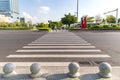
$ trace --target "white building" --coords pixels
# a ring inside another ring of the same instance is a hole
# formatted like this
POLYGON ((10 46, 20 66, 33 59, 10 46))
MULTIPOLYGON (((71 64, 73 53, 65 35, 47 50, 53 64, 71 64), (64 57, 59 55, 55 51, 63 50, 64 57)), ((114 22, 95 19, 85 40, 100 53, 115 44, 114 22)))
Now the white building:
POLYGON ((0 14, 0 22, 6 22, 10 23, 11 21, 11 17, 10 17, 3 15, 0 14))

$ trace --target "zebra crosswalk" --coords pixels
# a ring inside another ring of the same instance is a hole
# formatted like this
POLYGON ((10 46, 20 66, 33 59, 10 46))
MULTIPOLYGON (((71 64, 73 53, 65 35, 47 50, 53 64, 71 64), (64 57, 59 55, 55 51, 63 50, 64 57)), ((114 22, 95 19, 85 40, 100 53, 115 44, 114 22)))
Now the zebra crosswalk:
POLYGON ((72 62, 89 61, 103 61, 101 60, 110 58, 110 56, 106 54, 103 54, 101 50, 96 48, 96 47, 86 41, 80 37, 79 37, 71 32, 50 32, 48 33, 40 38, 39 38, 36 40, 27 45, 22 47, 22 49, 20 49, 16 50, 16 54, 12 54, 7 56, 8 59, 24 59, 24 61, 27 60, 26 63, 29 60, 33 62, 49 62, 47 63, 51 62, 55 63, 55 62, 59 63, 57 62, 72 62))

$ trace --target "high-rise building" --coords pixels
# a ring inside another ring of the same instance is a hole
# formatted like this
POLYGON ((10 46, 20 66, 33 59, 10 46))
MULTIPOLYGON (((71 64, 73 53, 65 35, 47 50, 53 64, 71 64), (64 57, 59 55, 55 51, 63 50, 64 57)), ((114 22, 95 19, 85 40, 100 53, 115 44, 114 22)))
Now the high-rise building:
POLYGON ((0 0, 0 13, 1 15, 5 15, 6 17, 10 17, 10 21, 12 22, 19 21, 19 1, 17 0, 0 0))

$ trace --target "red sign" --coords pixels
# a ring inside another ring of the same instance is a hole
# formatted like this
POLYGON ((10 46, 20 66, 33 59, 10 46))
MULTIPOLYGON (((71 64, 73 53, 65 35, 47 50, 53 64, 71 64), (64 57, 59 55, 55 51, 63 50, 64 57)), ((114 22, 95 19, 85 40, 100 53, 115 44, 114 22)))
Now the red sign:
POLYGON ((87 27, 87 17, 86 16, 83 18, 81 18, 81 28, 83 29, 87 27))

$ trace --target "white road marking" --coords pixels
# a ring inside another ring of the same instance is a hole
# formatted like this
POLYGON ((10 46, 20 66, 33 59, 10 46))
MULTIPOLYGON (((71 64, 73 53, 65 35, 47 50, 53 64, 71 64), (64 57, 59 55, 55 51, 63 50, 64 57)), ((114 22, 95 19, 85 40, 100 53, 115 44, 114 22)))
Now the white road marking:
POLYGON ((53 54, 49 55, 10 55, 6 57, 9 58, 109 58, 111 56, 103 54, 101 55, 97 55, 93 54, 92 56, 92 54, 90 55, 85 54, 87 55, 56 55, 53 54))
POLYGON ((32 48, 47 48, 45 49, 50 48, 97 48, 94 46, 25 46, 22 48, 29 48, 27 49, 32 48))
POLYGON ((27 44, 29 45, 33 46, 31 45, 35 46, 39 46, 37 45, 42 46, 40 45, 45 46, 88 46, 92 44, 89 43, 87 44, 27 44))
POLYGON ((32 52, 101 52, 101 50, 18 50, 15 52, 29 52, 27 53, 32 52))

